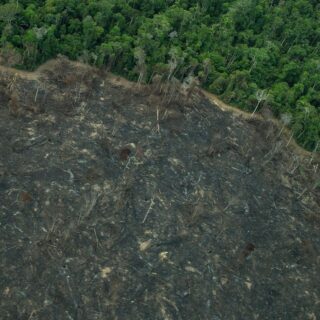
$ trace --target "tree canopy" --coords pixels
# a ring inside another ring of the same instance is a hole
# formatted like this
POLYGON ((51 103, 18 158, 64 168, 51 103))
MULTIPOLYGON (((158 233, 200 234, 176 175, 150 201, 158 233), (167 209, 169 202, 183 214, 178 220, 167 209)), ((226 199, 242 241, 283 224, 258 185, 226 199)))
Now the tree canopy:
POLYGON ((174 76, 182 81, 185 77, 192 76, 198 77, 203 87, 220 96, 226 101, 252 112, 267 104, 276 116, 290 114, 290 121, 287 125, 291 128, 298 143, 308 150, 315 150, 320 144, 320 3, 316 0, 201 0, 197 1, 185 0, 88 0, 84 1, 68 0, 20 0, 18 1, 0 1, 1 60, 17 67, 31 69, 58 54, 63 54, 72 59, 84 58, 87 62, 109 69, 130 79, 146 81, 156 72, 165 77, 174 76), (259 100, 262 91, 265 99, 259 100))

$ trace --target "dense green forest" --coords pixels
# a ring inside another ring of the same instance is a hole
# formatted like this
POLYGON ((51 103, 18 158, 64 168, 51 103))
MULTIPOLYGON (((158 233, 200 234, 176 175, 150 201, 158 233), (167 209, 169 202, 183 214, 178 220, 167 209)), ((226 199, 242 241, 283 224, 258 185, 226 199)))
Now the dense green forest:
POLYGON ((318 149, 320 138, 320 2, 315 0, 116 0, 16 0, 12 1, 0 1, 1 62, 17 67, 31 69, 58 54, 63 54, 72 59, 79 59, 139 81, 148 81, 156 72, 169 80, 173 78, 182 80, 188 77, 196 77, 204 88, 218 95, 225 101, 249 111, 259 110, 262 106, 268 106, 278 118, 291 128, 298 143, 307 149, 313 151, 318 149))

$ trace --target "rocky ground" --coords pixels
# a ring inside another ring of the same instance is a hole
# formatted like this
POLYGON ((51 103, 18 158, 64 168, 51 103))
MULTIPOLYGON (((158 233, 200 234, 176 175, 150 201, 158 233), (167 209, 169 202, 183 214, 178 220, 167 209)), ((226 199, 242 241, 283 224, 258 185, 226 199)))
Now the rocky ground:
POLYGON ((300 152, 288 140, 284 130, 271 121, 224 112, 207 99, 199 90, 182 88, 175 82, 166 83, 155 81, 150 87, 132 84, 100 71, 61 58, 45 65, 32 75, 1 68, 0 81, 0 269, 0 319, 105 319, 164 320, 320 319, 320 288, 319 284, 320 262, 320 202, 319 155, 300 152))

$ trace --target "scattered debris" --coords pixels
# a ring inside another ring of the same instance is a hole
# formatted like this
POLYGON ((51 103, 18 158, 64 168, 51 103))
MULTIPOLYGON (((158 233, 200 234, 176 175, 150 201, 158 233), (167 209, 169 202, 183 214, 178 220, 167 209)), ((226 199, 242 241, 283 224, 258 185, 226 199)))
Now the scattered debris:
POLYGON ((106 279, 112 271, 112 268, 108 267, 103 267, 100 272, 101 273, 101 277, 104 279, 106 279))
POLYGON ((279 135, 281 128, 257 118, 223 111, 198 92, 193 81, 181 85, 174 75, 170 81, 155 80, 151 86, 133 86, 129 82, 78 63, 61 58, 49 62, 34 73, 0 71, 0 232, 0 319, 179 319, 314 319, 319 313, 320 241, 319 237, 320 217, 319 158, 317 154, 301 154, 285 141, 286 129, 279 135))

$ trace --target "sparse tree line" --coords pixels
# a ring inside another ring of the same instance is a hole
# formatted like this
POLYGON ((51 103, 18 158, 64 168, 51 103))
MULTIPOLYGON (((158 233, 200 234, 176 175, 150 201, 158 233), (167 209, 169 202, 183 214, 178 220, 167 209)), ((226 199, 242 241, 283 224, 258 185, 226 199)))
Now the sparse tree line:
MULTIPOLYGON (((313 151, 318 149, 320 137, 320 3, 316 0, 198 0, 88 0, 84 1, 68 0, 14 0, 0 2, 0 18, 1 42, 0 63, 30 69, 59 54, 84 61, 136 80, 140 83, 154 82, 159 76, 173 87, 179 84, 189 88, 197 82, 226 101, 254 113, 267 106, 287 126, 291 127, 295 138, 300 145, 313 151)), ((166 90, 168 99, 174 99, 174 90, 166 90)))

